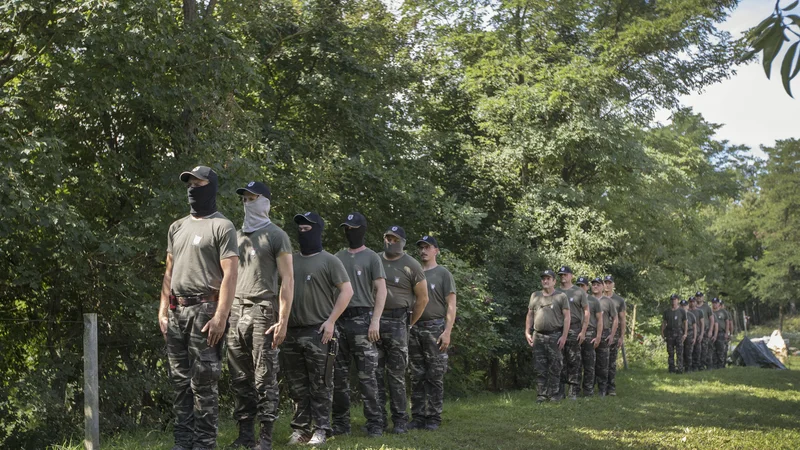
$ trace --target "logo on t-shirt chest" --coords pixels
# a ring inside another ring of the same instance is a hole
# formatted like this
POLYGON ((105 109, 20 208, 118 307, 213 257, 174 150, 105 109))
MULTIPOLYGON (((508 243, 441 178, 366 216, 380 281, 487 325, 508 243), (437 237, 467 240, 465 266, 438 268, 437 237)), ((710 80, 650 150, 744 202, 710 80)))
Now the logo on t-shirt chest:
POLYGON ((196 246, 199 245, 202 239, 202 236, 198 235, 195 235, 192 242, 192 245, 196 246))
POLYGON ((312 277, 311 273, 310 275, 309 273, 306 277, 306 281, 311 281, 312 277))
POLYGON ((395 277, 394 280, 395 283, 398 284, 400 283, 400 277, 395 277))
POLYGON ((574 298, 569 298, 569 301, 572 302, 574 301, 574 298))
POLYGON ((678 320, 676 319, 678 318, 676 314, 674 317, 674 320, 678 320))
POLYGON ((430 289, 433 290, 435 290, 436 286, 435 284, 431 283, 430 285, 430 289))

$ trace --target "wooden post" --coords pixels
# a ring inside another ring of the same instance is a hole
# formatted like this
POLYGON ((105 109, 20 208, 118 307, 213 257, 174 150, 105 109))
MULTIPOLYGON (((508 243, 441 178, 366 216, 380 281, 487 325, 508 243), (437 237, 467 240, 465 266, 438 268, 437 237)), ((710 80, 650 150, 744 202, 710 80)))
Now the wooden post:
POLYGON ((85 439, 84 443, 87 450, 98 450, 100 446, 99 417, 99 401, 98 362, 97 313, 83 314, 84 320, 84 404, 85 426, 85 439))
POLYGON ((633 340, 635 336, 636 318, 637 305, 635 303, 633 306, 632 324, 631 326, 630 341, 634 341, 633 340))

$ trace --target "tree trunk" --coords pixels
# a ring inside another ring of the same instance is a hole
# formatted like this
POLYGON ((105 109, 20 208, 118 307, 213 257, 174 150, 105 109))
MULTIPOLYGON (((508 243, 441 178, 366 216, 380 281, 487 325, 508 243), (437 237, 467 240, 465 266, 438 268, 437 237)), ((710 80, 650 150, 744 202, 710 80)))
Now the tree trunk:
POLYGON ((184 24, 189 24, 193 22, 197 19, 197 5, 196 0, 183 0, 183 4, 184 24))
POLYGON ((783 335, 783 324, 784 320, 783 305, 780 305, 779 308, 779 330, 783 335))

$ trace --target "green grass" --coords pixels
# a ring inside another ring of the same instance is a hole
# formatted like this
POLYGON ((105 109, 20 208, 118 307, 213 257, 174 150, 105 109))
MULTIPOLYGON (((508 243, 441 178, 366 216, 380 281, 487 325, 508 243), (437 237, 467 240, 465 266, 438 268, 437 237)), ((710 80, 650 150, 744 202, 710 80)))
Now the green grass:
MULTIPOLYGON (((729 369, 680 375, 667 374, 664 369, 632 369, 618 373, 618 397, 582 399, 557 403, 535 404, 535 392, 528 390, 496 394, 487 393, 446 402, 443 427, 437 432, 414 431, 402 436, 389 435, 375 439, 368 438, 359 430, 365 419, 354 409, 354 435, 329 440, 327 449, 428 449, 631 448, 800 449, 800 372, 736 367, 729 369)), ((172 442, 171 432, 149 430, 103 439, 103 449, 170 449, 172 442)), ((287 448, 283 444, 289 437, 289 413, 285 412, 276 426, 275 448, 287 448)), ((235 438, 235 425, 228 420, 221 422, 219 443, 229 443, 235 438)), ((60 448, 79 449, 80 445, 67 445, 60 448)))

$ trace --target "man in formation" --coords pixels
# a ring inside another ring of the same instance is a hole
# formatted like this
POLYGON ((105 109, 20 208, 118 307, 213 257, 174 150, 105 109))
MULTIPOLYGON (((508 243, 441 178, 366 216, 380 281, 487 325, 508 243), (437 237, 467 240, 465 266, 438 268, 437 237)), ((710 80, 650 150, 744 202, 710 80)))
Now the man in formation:
POLYGON ((714 335, 715 327, 715 319, 710 306, 704 301, 704 293, 698 290, 695 295, 695 299, 697 304, 697 308, 702 310, 706 319, 703 338, 702 348, 700 358, 700 370, 712 369, 712 363, 713 343, 712 336, 714 335))
POLYGON ((680 303, 681 309, 685 312, 687 321, 687 336, 684 341, 683 356, 683 368, 685 373, 693 371, 693 364, 692 357, 697 335, 697 319, 695 314, 689 310, 689 302, 686 300, 681 300, 680 303))
POLYGON ((534 292, 530 298, 525 327, 525 336, 528 343, 533 348, 534 368, 536 374, 537 392, 537 402, 542 402, 546 400, 558 401, 564 398, 559 393, 560 376, 563 360, 562 351, 565 345, 570 325, 570 307, 567 295, 555 289, 555 273, 549 269, 542 272, 541 277, 542 290, 534 292))
POLYGON ((619 350, 624 347, 624 338, 626 327, 626 304, 624 299, 615 293, 615 283, 612 275, 606 275, 603 280, 604 284, 604 294, 612 300, 617 311, 619 324, 616 335, 610 342, 609 353, 608 386, 607 395, 612 396, 616 396, 616 379, 617 359, 619 350))
POLYGON ((668 354, 668 365, 670 373, 683 373, 683 358, 684 342, 687 337, 688 327, 686 312, 679 305, 680 300, 678 294, 672 294, 670 298, 671 302, 671 307, 665 311, 662 315, 661 336, 666 342, 668 354))
POLYGON ((689 299, 689 307, 691 312, 695 315, 697 332, 696 339, 693 349, 692 362, 692 370, 697 371, 701 370, 701 363, 702 349, 704 338, 707 319, 703 310, 697 307, 697 300, 694 296, 689 299))
MULTIPOLYGON (((585 337, 581 345, 581 352, 583 372, 582 389, 584 397, 589 397, 594 395, 594 387, 596 380, 595 376, 596 356, 597 349, 602 338, 599 330, 603 330, 604 326, 603 321, 603 316, 599 300, 593 295, 588 295, 587 299, 589 307, 589 316, 588 325, 586 328, 585 337)), ((588 279, 582 275, 577 281, 577 285, 586 292, 588 288, 588 279)))
POLYGON ((559 392, 560 396, 567 395, 570 399, 575 400, 580 390, 581 367, 582 357, 581 346, 585 338, 589 320, 589 306, 586 292, 578 286, 572 285, 573 275, 572 269, 568 266, 561 266, 558 272, 561 283, 561 291, 567 295, 570 312, 570 324, 565 345, 563 349, 563 365, 561 373, 561 387, 559 392))
POLYGON ((603 278, 597 277, 591 281, 593 295, 597 298, 600 305, 603 326, 596 352, 595 376, 598 393, 601 397, 608 395, 609 389, 609 382, 610 348, 615 339, 616 332, 619 326, 619 315, 615 304, 612 299, 605 295, 605 290, 603 278))
POLYGON ((713 353, 712 368, 717 369, 725 368, 727 357, 727 348, 730 337, 730 333, 732 326, 728 312, 722 308, 722 303, 719 298, 712 298, 713 315, 715 320, 715 330, 712 339, 714 352, 713 353))

